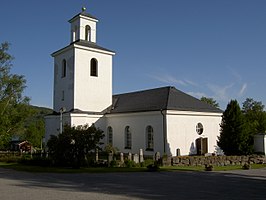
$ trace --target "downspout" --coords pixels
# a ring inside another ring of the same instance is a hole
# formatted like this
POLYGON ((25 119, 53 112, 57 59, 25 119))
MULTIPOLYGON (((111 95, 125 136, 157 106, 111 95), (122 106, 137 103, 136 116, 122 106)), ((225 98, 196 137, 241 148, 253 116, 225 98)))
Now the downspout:
POLYGON ((163 127, 162 125, 163 140, 163 152, 165 156, 166 153, 166 144, 167 140, 166 129, 166 114, 163 112, 166 111, 162 109, 160 110, 162 117, 162 123, 163 127))

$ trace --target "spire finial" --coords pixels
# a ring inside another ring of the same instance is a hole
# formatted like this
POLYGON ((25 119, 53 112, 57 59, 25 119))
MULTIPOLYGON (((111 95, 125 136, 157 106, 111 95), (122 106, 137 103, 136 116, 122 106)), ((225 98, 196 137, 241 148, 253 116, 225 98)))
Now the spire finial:
POLYGON ((82 12, 85 12, 86 11, 86 7, 83 6, 82 8, 82 12))

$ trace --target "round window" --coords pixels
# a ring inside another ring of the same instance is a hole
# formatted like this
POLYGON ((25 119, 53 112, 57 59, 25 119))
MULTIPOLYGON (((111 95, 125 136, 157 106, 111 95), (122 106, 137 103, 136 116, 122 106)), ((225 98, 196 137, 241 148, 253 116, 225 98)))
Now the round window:
POLYGON ((199 122, 196 126, 196 131, 200 136, 203 132, 203 125, 200 123, 199 122))

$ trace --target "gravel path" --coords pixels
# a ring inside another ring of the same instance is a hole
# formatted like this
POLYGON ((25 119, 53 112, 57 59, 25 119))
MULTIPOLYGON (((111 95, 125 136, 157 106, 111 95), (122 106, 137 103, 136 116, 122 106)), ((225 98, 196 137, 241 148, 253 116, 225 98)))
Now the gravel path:
POLYGON ((61 200, 113 200, 145 199, 149 200, 164 199, 162 200, 181 199, 206 199, 215 199, 246 200, 266 199, 266 168, 257 170, 243 170, 220 172, 153 172, 131 173, 110 173, 88 174, 65 174, 43 173, 33 173, 19 172, 7 169, 0 168, 0 199, 7 200, 30 200, 34 199, 43 200, 48 200, 52 199, 61 200))

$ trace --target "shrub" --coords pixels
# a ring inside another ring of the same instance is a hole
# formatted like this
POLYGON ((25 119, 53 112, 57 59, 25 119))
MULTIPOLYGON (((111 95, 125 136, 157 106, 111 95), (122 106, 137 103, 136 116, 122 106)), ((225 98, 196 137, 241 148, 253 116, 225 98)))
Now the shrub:
POLYGON ((128 160, 128 159, 124 161, 125 167, 130 168, 138 166, 137 165, 134 161, 130 160, 128 160))
POLYGON ((148 171, 152 172, 157 171, 160 169, 157 163, 155 161, 154 164, 151 164, 147 166, 148 171))

